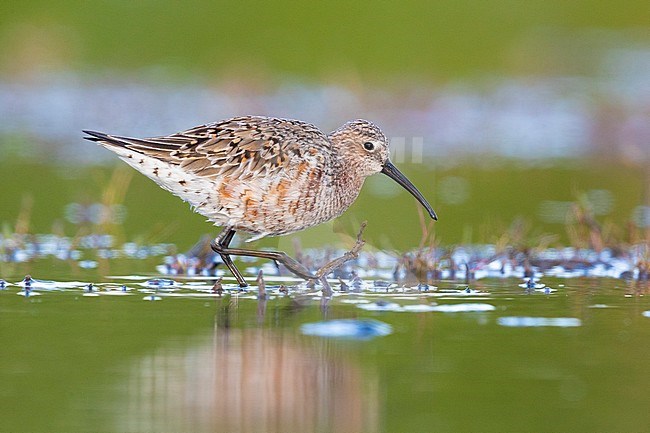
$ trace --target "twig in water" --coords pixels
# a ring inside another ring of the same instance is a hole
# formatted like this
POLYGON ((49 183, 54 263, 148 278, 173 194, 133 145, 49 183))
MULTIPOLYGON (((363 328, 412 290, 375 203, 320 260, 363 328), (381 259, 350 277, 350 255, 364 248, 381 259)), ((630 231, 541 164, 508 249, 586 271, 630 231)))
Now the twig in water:
POLYGON ((264 270, 260 269, 256 280, 258 288, 258 299, 263 300, 267 298, 265 283, 263 276, 263 271, 264 270))
POLYGON ((316 272, 316 276, 320 279, 325 276, 337 269, 347 262, 357 258, 360 251, 366 242, 362 238, 362 234, 367 224, 368 223, 364 221, 361 225, 357 238, 356 242, 352 249, 348 251, 341 256, 332 260, 324 265, 316 272))
POLYGON ((368 222, 364 221, 361 225, 357 237, 355 245, 348 251, 341 256, 330 261, 320 268, 315 274, 317 278, 323 285, 323 294, 326 296, 331 296, 332 291, 330 286, 326 279, 326 276, 346 263, 351 260, 356 259, 365 242, 362 238, 362 234, 368 222))
POLYGON ((223 291, 222 281, 222 277, 219 277, 215 282, 212 288, 212 292, 217 294, 220 297, 222 295, 223 291))

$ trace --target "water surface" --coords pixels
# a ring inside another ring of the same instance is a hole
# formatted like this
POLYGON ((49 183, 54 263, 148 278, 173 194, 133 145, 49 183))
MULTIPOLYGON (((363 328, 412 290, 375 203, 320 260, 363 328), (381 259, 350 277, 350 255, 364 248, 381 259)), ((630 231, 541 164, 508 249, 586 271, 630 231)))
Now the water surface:
MULTIPOLYGON (((259 301, 255 292, 239 292, 226 283, 223 296, 211 292, 212 279, 176 279, 175 287, 156 290, 142 278, 123 279, 115 277, 96 283, 91 294, 83 279, 77 283, 59 284, 60 290, 33 288, 40 296, 18 296, 23 287, 11 285, 0 292, 2 358, 0 362, 1 431, 471 431, 641 431, 647 427, 650 382, 644 368, 649 355, 650 319, 643 314, 650 309, 645 285, 616 279, 541 279, 546 289, 523 290, 518 279, 485 279, 466 288, 451 281, 440 281, 437 289, 391 288, 338 293, 328 302, 317 291, 295 290, 286 296, 267 280, 268 301, 259 301), (342 319, 373 320, 389 326, 390 332, 368 338, 305 335, 303 326, 342 319), (160 301, 144 300, 153 292, 160 301)), ((4 278, 11 283, 22 278, 4 278)))

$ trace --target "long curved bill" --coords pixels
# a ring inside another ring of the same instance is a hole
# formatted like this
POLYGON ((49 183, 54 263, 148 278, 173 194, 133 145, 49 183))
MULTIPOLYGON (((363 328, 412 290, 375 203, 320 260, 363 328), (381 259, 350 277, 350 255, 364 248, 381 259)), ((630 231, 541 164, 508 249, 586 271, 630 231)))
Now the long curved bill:
POLYGON ((414 185, 389 161, 386 161, 381 172, 397 182, 400 185, 413 195, 428 212, 432 219, 437 220, 437 215, 427 201, 414 185))

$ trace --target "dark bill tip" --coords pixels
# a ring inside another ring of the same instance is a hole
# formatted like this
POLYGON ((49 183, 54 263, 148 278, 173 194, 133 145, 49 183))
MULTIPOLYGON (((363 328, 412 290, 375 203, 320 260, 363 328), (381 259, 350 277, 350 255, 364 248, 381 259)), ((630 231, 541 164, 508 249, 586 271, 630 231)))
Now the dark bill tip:
POLYGON ((438 219, 436 214, 428 202, 419 191, 390 161, 386 161, 381 172, 397 182, 400 185, 413 195, 428 212, 432 219, 436 220, 438 219))

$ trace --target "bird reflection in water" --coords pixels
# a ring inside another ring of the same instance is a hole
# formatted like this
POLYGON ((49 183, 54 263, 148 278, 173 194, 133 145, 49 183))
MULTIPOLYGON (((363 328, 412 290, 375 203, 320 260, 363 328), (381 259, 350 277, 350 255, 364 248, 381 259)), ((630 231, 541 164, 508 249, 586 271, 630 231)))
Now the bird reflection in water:
MULTIPOLYGON (((228 326, 229 312, 221 310, 217 322, 212 335, 197 339, 187 346, 169 345, 137 360, 131 367, 123 403, 116 428, 120 431, 204 431, 253 432, 326 431, 339 432, 378 431, 378 384, 367 371, 344 355, 344 349, 337 341, 300 337, 295 329, 277 330, 266 328, 236 328, 228 326)), ((262 307, 257 313, 265 314, 262 307)))

